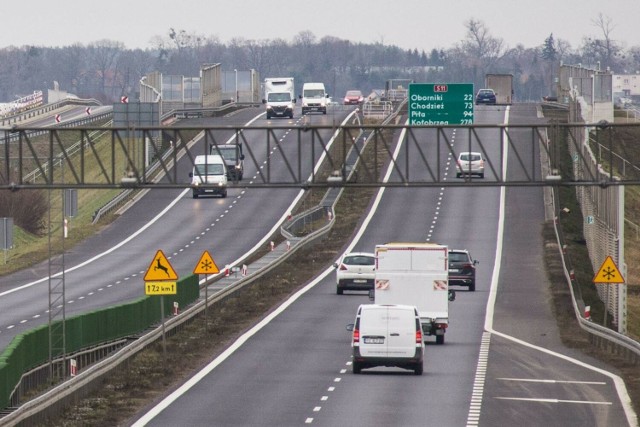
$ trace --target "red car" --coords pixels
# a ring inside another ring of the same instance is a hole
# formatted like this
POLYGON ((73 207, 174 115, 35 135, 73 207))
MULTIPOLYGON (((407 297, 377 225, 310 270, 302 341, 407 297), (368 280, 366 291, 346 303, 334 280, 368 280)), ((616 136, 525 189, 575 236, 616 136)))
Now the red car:
POLYGON ((344 105, 359 105, 363 103, 364 102, 364 98, 362 92, 358 90, 348 90, 344 98, 344 105))

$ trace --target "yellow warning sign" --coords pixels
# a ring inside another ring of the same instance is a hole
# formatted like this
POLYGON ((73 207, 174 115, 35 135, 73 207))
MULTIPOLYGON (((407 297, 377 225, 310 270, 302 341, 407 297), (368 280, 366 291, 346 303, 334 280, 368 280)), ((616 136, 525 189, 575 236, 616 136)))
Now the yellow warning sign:
POLYGON ((623 277, 611 256, 607 256, 607 257, 593 279, 593 283, 606 284, 620 284, 625 282, 623 277))
POLYGON ((205 250, 193 271, 194 274, 214 274, 219 273, 219 269, 215 263, 209 252, 205 250))
POLYGON ((144 277, 144 281, 175 281, 179 279, 175 271, 162 251, 158 250, 155 256, 144 277))

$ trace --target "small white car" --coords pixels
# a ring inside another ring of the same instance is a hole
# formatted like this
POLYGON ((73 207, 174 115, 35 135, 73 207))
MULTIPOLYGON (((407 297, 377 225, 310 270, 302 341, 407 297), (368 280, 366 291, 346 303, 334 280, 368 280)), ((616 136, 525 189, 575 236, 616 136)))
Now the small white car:
POLYGON ((464 175, 477 175, 481 178, 484 178, 484 160, 482 154, 479 152, 461 152, 458 157, 457 162, 457 171, 456 175, 458 179, 464 175))
POLYGON ((344 255, 340 261, 334 264, 336 271, 336 293, 341 296, 344 290, 364 290, 368 291, 373 289, 375 280, 375 254, 363 252, 353 252, 344 255))

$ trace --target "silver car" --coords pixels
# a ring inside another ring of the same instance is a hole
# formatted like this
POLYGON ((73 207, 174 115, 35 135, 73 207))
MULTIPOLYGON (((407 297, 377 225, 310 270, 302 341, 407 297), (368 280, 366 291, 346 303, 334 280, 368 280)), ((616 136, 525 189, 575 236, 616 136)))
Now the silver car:
POLYGON ((477 175, 481 178, 484 178, 484 160, 482 154, 479 152, 461 152, 457 160, 457 171, 456 175, 459 179, 463 175, 477 175))

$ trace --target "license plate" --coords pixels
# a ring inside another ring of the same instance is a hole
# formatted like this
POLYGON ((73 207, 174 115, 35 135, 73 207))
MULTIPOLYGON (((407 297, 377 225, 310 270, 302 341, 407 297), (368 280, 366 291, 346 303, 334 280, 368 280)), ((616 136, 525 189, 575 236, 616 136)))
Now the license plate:
POLYGON ((377 337, 375 338, 369 337, 365 337, 364 339, 364 343, 367 344, 383 344, 384 342, 384 338, 377 337))
POLYGON ((457 273, 461 270, 457 269, 450 269, 449 272, 453 273, 457 273))
POLYGON ((354 279, 353 282, 356 283, 365 283, 367 282, 366 279, 354 279))

